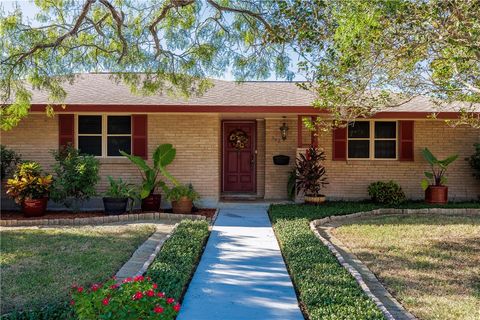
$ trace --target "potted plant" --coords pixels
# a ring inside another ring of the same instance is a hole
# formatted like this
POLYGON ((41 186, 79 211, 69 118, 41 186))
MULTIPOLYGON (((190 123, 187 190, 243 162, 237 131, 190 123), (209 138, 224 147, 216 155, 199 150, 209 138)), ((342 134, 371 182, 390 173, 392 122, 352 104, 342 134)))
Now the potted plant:
POLYGON ((300 154, 296 160, 296 189, 297 195, 303 191, 304 193, 304 201, 308 204, 319 204, 325 202, 325 195, 321 194, 321 189, 328 185, 325 168, 322 163, 326 158, 325 153, 312 146, 307 149, 306 154, 300 154))
POLYGON ((120 177, 117 181, 110 176, 108 176, 109 183, 110 185, 104 195, 103 200, 105 212, 108 215, 117 215, 126 212, 127 205, 130 198, 133 202, 134 195, 133 197, 134 189, 135 189, 131 184, 124 182, 120 177))
POLYGON ((181 185, 181 184, 171 188, 167 190, 166 194, 167 200, 171 201, 173 213, 178 214, 189 214, 192 212, 193 202, 194 201, 199 199, 199 194, 196 192, 191 184, 187 185, 181 185))
POLYGON ((35 162, 25 162, 18 165, 15 173, 12 179, 8 179, 7 184, 7 189, 6 194, 14 199, 16 203, 21 205, 23 213, 28 217, 40 216, 43 215, 46 210, 50 188, 53 179, 51 175, 44 175, 41 166, 35 162))
POLYGON ((133 163, 137 166, 141 174, 143 181, 140 189, 141 207, 143 211, 158 211, 161 203, 161 195, 155 193, 156 189, 159 187, 165 188, 165 183, 159 179, 159 175, 161 174, 166 177, 176 185, 178 185, 178 183, 174 177, 166 170, 166 166, 172 163, 176 155, 176 151, 171 144, 162 144, 157 147, 153 154, 153 165, 151 168, 143 158, 128 154, 122 151, 119 152, 128 158, 133 163))
POLYGON ((445 184, 447 180, 445 174, 448 166, 458 158, 458 155, 452 155, 443 160, 439 160, 432 154, 428 148, 422 150, 423 158, 429 163, 431 167, 431 171, 424 171, 425 177, 422 181, 421 185, 425 193, 425 202, 433 204, 446 204, 448 201, 448 188, 445 184))

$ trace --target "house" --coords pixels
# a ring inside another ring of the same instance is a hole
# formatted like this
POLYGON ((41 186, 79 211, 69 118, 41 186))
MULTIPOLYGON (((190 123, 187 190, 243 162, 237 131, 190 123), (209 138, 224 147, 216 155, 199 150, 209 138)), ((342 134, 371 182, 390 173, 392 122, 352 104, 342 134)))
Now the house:
MULTIPOLYGON (((202 196, 204 206, 212 206, 223 197, 243 197, 263 199, 285 199, 287 179, 297 154, 313 143, 324 149, 327 155, 326 167, 330 183, 325 192, 329 199, 367 199, 367 187, 372 181, 393 179, 401 185, 408 198, 417 199, 424 198, 420 182, 428 166, 421 155, 421 150, 427 147, 440 158, 452 154, 459 154, 459 159, 448 169, 450 200, 476 199, 480 192, 480 184, 472 176, 472 170, 464 159, 474 152, 473 144, 480 142, 480 131, 472 128, 447 126, 442 119, 457 117, 455 112, 440 113, 439 120, 426 119, 434 109, 427 99, 417 98, 402 106, 377 114, 371 119, 358 121, 351 127, 314 135, 302 127, 302 118, 320 114, 311 107, 312 95, 289 82, 247 82, 242 84, 214 80, 215 86, 201 97, 194 97, 187 101, 161 96, 135 96, 127 86, 113 82, 107 74, 84 74, 73 85, 67 84, 66 110, 58 106, 54 117, 47 117, 44 111, 48 96, 38 91, 34 93, 30 115, 15 128, 1 134, 1 143, 22 154, 24 159, 37 161, 47 170, 54 163, 50 151, 70 142, 83 151, 99 157, 101 164, 101 181, 99 191, 105 190, 108 174, 132 182, 141 180, 138 171, 126 158, 119 156, 118 149, 124 149, 149 160, 155 147, 162 143, 172 143, 177 150, 177 157, 169 169, 180 181, 193 184, 202 196), (276 155, 290 156, 290 165, 274 165, 272 158, 276 155)), ((101 205, 97 200, 92 206, 101 205)))

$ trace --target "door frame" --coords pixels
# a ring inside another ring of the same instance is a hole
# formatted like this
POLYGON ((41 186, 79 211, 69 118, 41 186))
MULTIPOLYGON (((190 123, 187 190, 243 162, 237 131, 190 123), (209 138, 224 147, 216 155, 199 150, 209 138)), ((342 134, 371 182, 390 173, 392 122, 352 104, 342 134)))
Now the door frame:
POLYGON ((234 120, 230 119, 228 120, 222 120, 221 123, 221 140, 220 138, 221 144, 221 194, 241 194, 252 195, 257 194, 257 120, 234 120), (225 169, 224 157, 225 153, 225 138, 224 129, 226 123, 248 123, 254 125, 254 139, 252 139, 252 150, 254 159, 253 170, 253 191, 249 192, 240 192, 224 191, 225 169))

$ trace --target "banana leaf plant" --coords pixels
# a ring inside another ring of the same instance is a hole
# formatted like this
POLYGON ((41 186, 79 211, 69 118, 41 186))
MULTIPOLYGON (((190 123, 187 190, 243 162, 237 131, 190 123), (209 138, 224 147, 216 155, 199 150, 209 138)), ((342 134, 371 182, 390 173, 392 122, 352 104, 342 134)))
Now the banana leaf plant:
POLYGON ((153 194, 158 187, 162 187, 163 191, 167 189, 165 182, 158 177, 161 175, 171 181, 174 186, 178 186, 179 182, 166 170, 167 166, 172 163, 176 155, 176 149, 170 144, 160 144, 153 153, 153 167, 149 166, 143 158, 125 153, 124 151, 119 151, 122 155, 128 158, 131 162, 137 166, 141 174, 143 181, 140 190, 140 196, 142 200, 153 194))
POLYGON ((445 174, 448 166, 458 158, 458 155, 452 155, 442 160, 437 159, 431 152, 428 148, 422 149, 422 154, 425 159, 430 165, 432 171, 424 171, 425 177, 422 181, 421 185, 423 190, 426 190, 430 185, 439 186, 444 186, 447 181, 445 174))

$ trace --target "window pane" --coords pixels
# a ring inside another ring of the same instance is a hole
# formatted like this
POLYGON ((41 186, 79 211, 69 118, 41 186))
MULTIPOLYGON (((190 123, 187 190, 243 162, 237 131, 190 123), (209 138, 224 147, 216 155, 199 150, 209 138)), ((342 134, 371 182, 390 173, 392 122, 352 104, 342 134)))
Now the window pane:
POLYGON ((370 122, 363 121, 357 121, 359 122, 354 122, 349 124, 348 129, 348 137, 351 138, 369 138, 370 136, 370 122))
POLYGON ((396 157, 396 141, 394 140, 376 140, 375 143, 375 158, 391 159, 395 159, 396 157))
POLYGON ((102 132, 102 117, 100 116, 79 116, 78 119, 78 133, 81 134, 101 134, 102 132))
POLYGON ((101 136, 79 136, 78 139, 78 148, 82 154, 83 153, 88 154, 96 156, 101 156, 102 154, 102 141, 101 136))
POLYGON ((107 119, 108 124, 108 128, 107 133, 110 134, 130 134, 131 132, 131 117, 129 116, 108 116, 108 121, 107 119))
POLYGON ((121 150, 129 154, 131 153, 131 137, 129 136, 111 136, 107 138, 107 155, 110 156, 121 156, 119 150, 121 150))
POLYGON ((351 158, 369 158, 369 149, 370 141, 368 140, 349 140, 348 143, 348 157, 351 158))
POLYGON ((396 122, 375 122, 375 138, 396 138, 396 122))

